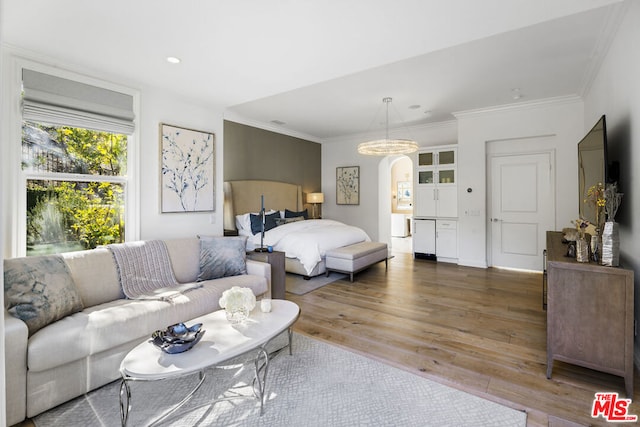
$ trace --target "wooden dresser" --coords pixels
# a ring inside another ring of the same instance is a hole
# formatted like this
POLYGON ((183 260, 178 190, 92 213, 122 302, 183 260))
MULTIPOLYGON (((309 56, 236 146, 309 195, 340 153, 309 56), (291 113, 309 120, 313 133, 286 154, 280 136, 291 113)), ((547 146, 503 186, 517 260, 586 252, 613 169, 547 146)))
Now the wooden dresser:
POLYGON ((573 258, 566 257, 567 245, 562 243, 562 233, 548 231, 547 239, 547 378, 551 378, 554 359, 623 377, 628 398, 633 398, 634 310, 634 275, 632 270, 616 267, 607 267, 592 263, 579 263, 573 258))

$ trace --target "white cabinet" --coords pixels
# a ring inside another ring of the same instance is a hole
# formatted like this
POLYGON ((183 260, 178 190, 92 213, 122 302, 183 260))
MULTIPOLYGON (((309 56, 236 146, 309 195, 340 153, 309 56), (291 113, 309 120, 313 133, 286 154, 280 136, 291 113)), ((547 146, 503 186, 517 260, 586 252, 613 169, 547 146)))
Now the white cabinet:
POLYGON ((436 229, 435 225, 436 221, 431 219, 414 219, 412 233, 413 251, 416 256, 434 256, 436 252, 436 229))
POLYGON ((457 185, 447 185, 443 186, 424 186, 418 185, 415 192, 414 199, 414 215, 420 217, 441 217, 456 218, 458 214, 457 203, 457 185))
POLYGON ((457 254, 457 221, 453 220, 444 220, 438 219, 436 222, 436 254, 438 261, 451 262, 457 262, 458 255, 457 254))
POLYGON ((416 256, 425 255, 435 255, 438 261, 451 262, 457 262, 457 219, 458 215, 457 160, 457 145, 448 145, 419 150, 415 163, 414 212, 414 252, 416 256))
POLYGON ((405 214, 400 214, 395 213, 392 214, 391 233, 392 237, 407 237, 409 234, 409 217, 405 214))
POLYGON ((457 148, 450 146, 418 151, 415 174, 416 178, 414 206, 414 215, 420 217, 442 217, 457 218, 457 148))

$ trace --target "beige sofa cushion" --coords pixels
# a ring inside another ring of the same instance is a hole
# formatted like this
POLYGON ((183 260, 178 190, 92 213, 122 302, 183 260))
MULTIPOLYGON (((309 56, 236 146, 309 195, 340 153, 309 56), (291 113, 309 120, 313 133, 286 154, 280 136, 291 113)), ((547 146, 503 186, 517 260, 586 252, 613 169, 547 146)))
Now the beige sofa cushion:
POLYGON ((87 308, 81 312, 67 317, 47 326, 39 331, 30 338, 28 356, 29 370, 35 372, 47 370, 109 349, 137 339, 141 342, 155 330, 165 328, 170 325, 203 315, 219 309, 218 301, 223 291, 233 286, 250 287, 257 296, 268 291, 267 278, 253 275, 239 275, 201 282, 203 286, 172 299, 173 302, 145 300, 146 301, 121 299, 87 308))
POLYGON ((69 268, 85 308, 119 299, 125 298, 120 286, 115 263, 111 253, 106 247, 100 247, 95 249, 75 252, 65 253, 62 255, 69 268))
POLYGON ((173 239, 165 240, 166 245, 171 261, 174 273, 178 282, 185 283, 196 282, 199 272, 200 246, 200 240, 196 237, 191 238, 173 239))

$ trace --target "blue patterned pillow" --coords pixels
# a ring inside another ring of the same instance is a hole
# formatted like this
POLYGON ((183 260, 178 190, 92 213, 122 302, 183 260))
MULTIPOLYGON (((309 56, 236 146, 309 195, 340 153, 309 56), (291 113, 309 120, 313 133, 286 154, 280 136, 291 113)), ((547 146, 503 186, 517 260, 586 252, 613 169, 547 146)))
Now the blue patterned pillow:
POLYGON ((302 217, 306 220, 308 219, 308 211, 309 210, 305 209, 302 211, 297 212, 289 210, 290 209, 285 209, 285 218, 289 218, 302 217))
POLYGON ((4 259, 4 278, 5 306, 10 314, 22 320, 27 324, 30 336, 43 327, 60 319, 83 309, 82 301, 68 268, 62 257, 58 255, 4 259))
MULTIPOLYGON (((276 220, 280 218, 280 214, 279 211, 273 212, 275 213, 265 215, 265 227, 264 232, 268 231, 277 226, 276 220)), ((253 234, 261 233, 261 216, 259 215, 250 214, 251 229, 253 234)))
POLYGON ((247 236, 228 237, 214 236, 200 236, 200 270, 197 281, 201 281, 215 279, 222 277, 246 274, 246 246, 247 236))

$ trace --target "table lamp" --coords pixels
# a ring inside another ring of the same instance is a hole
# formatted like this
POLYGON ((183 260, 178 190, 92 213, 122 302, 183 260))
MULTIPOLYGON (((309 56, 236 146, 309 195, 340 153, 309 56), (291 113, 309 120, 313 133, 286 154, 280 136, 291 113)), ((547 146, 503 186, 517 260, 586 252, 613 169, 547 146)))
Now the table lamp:
POLYGON ((323 193, 319 192, 320 193, 308 193, 307 196, 307 203, 313 204, 313 214, 312 218, 317 218, 316 209, 317 211, 317 204, 322 204, 324 201, 324 197, 323 193))

